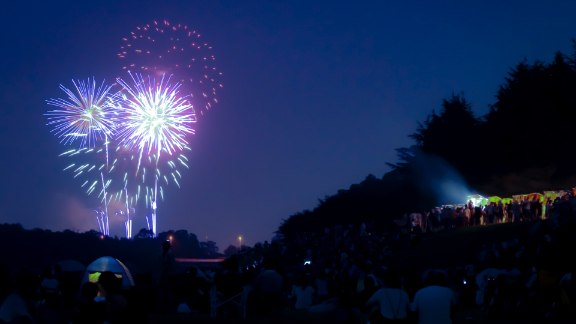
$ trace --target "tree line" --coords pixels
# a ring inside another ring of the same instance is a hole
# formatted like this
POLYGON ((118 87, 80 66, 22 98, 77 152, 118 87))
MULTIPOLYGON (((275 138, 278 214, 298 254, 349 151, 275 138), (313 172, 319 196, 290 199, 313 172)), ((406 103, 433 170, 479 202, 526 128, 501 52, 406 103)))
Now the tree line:
POLYGON ((434 109, 409 137, 414 141, 414 145, 397 149, 398 163, 385 163, 392 169, 380 178, 369 174, 365 180, 333 195, 320 199, 316 209, 299 212, 282 221, 277 232, 281 236, 289 238, 300 232, 313 232, 340 225, 365 223, 384 229, 391 225, 392 219, 407 212, 425 211, 444 203, 460 203, 464 201, 447 201, 469 191, 492 196, 508 197, 512 195, 573 188, 576 184, 576 150, 572 149, 576 116, 576 41, 572 40, 574 50, 570 56, 557 51, 552 62, 548 63, 538 60, 531 64, 524 59, 509 71, 495 96, 496 102, 490 105, 487 115, 476 116, 463 94, 453 94, 443 100, 438 113, 434 109))

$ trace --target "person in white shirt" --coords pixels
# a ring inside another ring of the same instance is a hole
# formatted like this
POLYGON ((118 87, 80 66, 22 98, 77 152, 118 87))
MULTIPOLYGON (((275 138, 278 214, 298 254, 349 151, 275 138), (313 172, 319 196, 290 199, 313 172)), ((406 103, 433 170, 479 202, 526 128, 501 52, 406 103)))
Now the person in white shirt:
POLYGON ((309 309, 312 305, 312 296, 315 292, 314 288, 309 285, 309 279, 305 276, 301 276, 293 287, 291 294, 292 298, 296 298, 295 308, 300 310, 301 309, 309 309))
POLYGON ((42 290, 47 293, 51 293, 55 294, 58 293, 59 281, 52 276, 52 270, 51 268, 47 268, 44 273, 44 278, 41 284, 42 290))
POLYGON ((450 289, 443 286, 445 282, 445 278, 431 273, 427 280, 428 286, 419 290, 415 295, 413 303, 411 305, 412 311, 417 312, 419 321, 420 324, 451 324, 451 307, 457 304, 457 298, 454 292, 450 289))
POLYGON ((365 307, 378 306, 378 310, 374 311, 370 316, 370 323, 377 323, 384 322, 387 320, 392 320, 396 323, 402 323, 408 321, 408 313, 410 309, 410 302, 409 295, 401 289, 402 285, 400 280, 396 275, 392 269, 385 272, 383 279, 383 287, 377 291, 365 304, 365 307))
POLYGON ((470 222, 471 212, 471 210, 466 206, 464 210, 464 215, 463 213, 464 219, 464 226, 469 226, 470 222))

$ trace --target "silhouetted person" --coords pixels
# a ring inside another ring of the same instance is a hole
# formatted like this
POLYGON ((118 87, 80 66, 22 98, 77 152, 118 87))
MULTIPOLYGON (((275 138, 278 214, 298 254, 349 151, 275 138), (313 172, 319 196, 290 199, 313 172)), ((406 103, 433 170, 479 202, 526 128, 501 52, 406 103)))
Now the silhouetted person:
POLYGON ((451 318, 451 307, 457 304, 456 296, 451 289, 444 287, 446 280, 444 276, 433 273, 430 273, 427 279, 428 286, 419 290, 415 295, 412 305, 412 310, 418 312, 419 324, 448 324, 452 323, 451 318))
POLYGON ((43 275, 44 278, 41 283, 41 287, 44 297, 48 294, 57 294, 58 292, 59 281, 52 275, 52 269, 50 268, 46 268, 43 275))
POLYGON ((162 252, 158 253, 156 257, 157 263, 157 273, 158 297, 158 311, 165 311, 165 305, 166 291, 168 283, 168 278, 172 273, 175 260, 174 255, 170 250, 171 246, 169 241, 164 241, 162 244, 162 252))
POLYGON ((370 323, 385 323, 391 320, 398 323, 405 323, 408 319, 408 312, 410 308, 410 301, 408 293, 401 289, 402 285, 400 280, 393 269, 389 269, 384 273, 383 280, 383 287, 376 292, 365 304, 367 307, 378 306, 378 309, 373 312, 370 316, 370 323))
POLYGON ((482 207, 480 206, 476 206, 474 210, 474 225, 477 226, 481 224, 482 211, 482 207))
POLYGON ((94 300, 97 295, 99 290, 97 285, 91 282, 87 282, 82 286, 81 290, 81 294, 85 301, 85 302, 77 307, 77 311, 74 317, 73 324, 100 324, 104 322, 106 318, 105 314, 106 308, 106 303, 98 303, 94 300))
POLYGON ((463 284, 462 293, 462 303, 464 306, 475 307, 476 305, 476 295, 477 291, 479 288, 477 284, 476 283, 476 278, 473 276, 467 276, 464 280, 463 284))
POLYGON ((7 296, 0 306, 0 320, 9 323, 15 321, 19 321, 22 323, 32 323, 35 314, 34 299, 36 299, 36 292, 38 289, 37 277, 30 275, 22 275, 19 283, 20 285, 18 289, 7 296))
POLYGON ((523 204, 523 210, 524 220, 530 221, 531 219, 532 221, 531 206, 531 202, 527 196, 523 204))
POLYGON ((115 323, 121 323, 124 319, 124 312, 127 306, 127 301, 125 297, 118 293, 122 284, 122 279, 116 277, 114 273, 107 271, 102 273, 98 279, 99 291, 100 295, 106 299, 106 318, 108 322, 115 323))
POLYGON ((263 303, 264 312, 266 313, 273 309, 279 310, 281 296, 284 283, 283 278, 277 271, 277 261, 274 259, 265 259, 263 265, 264 267, 263 272, 258 275, 254 280, 254 287, 260 290, 260 298, 263 303))
POLYGON ((309 279, 305 276, 300 276, 297 280, 293 288, 291 293, 292 297, 296 299, 295 308, 298 309, 309 309, 312 305, 312 296, 315 292, 314 288, 309 285, 309 279))
MULTIPOLYGON (((322 272, 319 273, 314 281, 315 287, 316 285, 317 295, 320 300, 321 301, 327 298, 329 294, 328 287, 328 282, 326 279, 326 273, 322 271, 322 272)), ((374 283, 373 279, 372 282, 374 283)))
MULTIPOLYGON (((375 281, 372 277, 366 276, 364 279, 364 288, 356 297, 356 305, 358 309, 363 309, 366 303, 378 289, 375 285, 375 281)), ((365 312, 370 309, 364 309, 363 312, 365 312)))
POLYGON ((353 298, 351 294, 347 292, 341 292, 338 296, 338 307, 335 312, 334 319, 334 324, 355 324, 359 323, 358 316, 358 311, 352 307, 354 307, 354 303, 353 298))

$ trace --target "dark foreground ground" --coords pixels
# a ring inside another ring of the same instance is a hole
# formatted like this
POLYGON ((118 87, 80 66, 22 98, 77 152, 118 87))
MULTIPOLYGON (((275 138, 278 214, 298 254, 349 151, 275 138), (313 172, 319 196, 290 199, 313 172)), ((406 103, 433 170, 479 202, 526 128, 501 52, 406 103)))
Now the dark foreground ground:
MULTIPOLYGON (((219 324, 237 323, 254 324, 265 324, 269 323, 288 324, 316 324, 331 323, 319 314, 313 314, 303 311, 285 310, 280 318, 251 318, 245 319, 217 317, 219 318, 212 318, 208 315, 202 315, 194 314, 190 315, 178 314, 151 314, 148 318, 148 324, 156 324, 165 323, 178 324, 182 323, 219 324)), ((479 308, 463 308, 455 314, 453 324, 482 324, 486 323, 495 324, 503 324, 507 323, 522 324, 526 323, 528 324, 543 323, 540 321, 514 320, 502 320, 486 319, 479 308)), ((368 319, 368 314, 362 314, 359 318, 361 324, 367 323, 368 319)), ((554 323, 563 324, 574 323, 569 321, 558 321, 545 323, 554 323)))
MULTIPOLYGON (((427 268, 446 268, 451 262, 458 263, 475 258, 475 255, 471 255, 470 251, 476 251, 478 246, 482 244, 490 245, 493 243, 505 241, 512 237, 522 237, 530 232, 530 228, 536 224, 532 222, 521 222, 519 223, 499 224, 465 228, 446 230, 438 233, 424 242, 412 248, 396 258, 395 262, 401 266, 421 265, 427 268)), ((244 319, 220 317, 212 319, 209 315, 157 314, 149 315, 148 323, 219 323, 245 323, 253 324, 276 323, 296 323, 300 324, 325 323, 329 322, 323 315, 291 310, 286 307, 280 318, 252 318, 244 319)), ((508 323, 542 323, 542 321, 491 319, 486 319, 480 308, 462 308, 454 315, 454 324, 475 323, 489 323, 493 324, 508 323)), ((362 324, 368 322, 368 314, 362 314, 359 319, 362 324)), ((566 321, 562 322, 551 322, 554 323, 571 323, 566 321)))

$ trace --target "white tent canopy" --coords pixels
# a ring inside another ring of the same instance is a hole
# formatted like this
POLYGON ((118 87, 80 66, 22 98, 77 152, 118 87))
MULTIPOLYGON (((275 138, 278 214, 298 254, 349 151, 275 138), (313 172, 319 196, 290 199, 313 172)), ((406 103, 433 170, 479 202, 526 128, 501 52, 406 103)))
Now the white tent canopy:
POLYGON ((110 271, 117 275, 121 275, 122 279, 122 288, 128 288, 135 285, 131 274, 128 268, 120 261, 112 257, 106 256, 108 257, 102 257, 98 259, 93 262, 87 267, 85 272, 81 284, 81 288, 87 281, 88 283, 90 274, 97 273, 102 273, 106 271, 110 271))
POLYGON ((65 272, 85 272, 86 270, 86 266, 78 261, 70 259, 66 259, 68 260, 63 260, 56 263, 56 264, 60 266, 62 271, 65 272))

